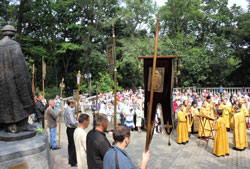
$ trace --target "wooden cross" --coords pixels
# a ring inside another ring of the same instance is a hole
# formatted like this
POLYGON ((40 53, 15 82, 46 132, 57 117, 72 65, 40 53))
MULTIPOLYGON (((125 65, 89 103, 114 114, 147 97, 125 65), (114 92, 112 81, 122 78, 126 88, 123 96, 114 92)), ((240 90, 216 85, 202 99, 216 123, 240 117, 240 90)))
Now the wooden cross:
MULTIPOLYGON (((153 59, 152 74, 151 84, 150 89, 150 101, 148 111, 148 117, 147 122, 148 120, 147 129, 146 144, 145 148, 145 152, 147 152, 148 151, 150 142, 152 137, 151 128, 152 109, 153 104, 154 90, 154 85, 155 77, 156 67, 157 59, 164 58, 164 59, 167 58, 172 59, 177 58, 175 57, 181 58, 181 56, 173 56, 175 55, 167 56, 157 56, 158 41, 159 25, 159 19, 157 19, 156 29, 155 40, 154 56, 140 56, 137 58, 142 59, 153 59)), ((171 129, 169 127, 168 131, 171 129)), ((169 126, 169 122, 168 125, 169 126)))
POLYGON ((165 126, 167 130, 167 134, 170 134, 170 129, 174 126, 170 125, 169 126, 169 121, 167 121, 167 124, 165 126))

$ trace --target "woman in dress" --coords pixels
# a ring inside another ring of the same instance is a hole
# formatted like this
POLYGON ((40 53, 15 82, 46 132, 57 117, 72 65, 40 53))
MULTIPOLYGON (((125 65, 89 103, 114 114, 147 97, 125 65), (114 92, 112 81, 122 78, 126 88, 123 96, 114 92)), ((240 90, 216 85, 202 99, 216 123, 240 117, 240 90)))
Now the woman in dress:
POLYGON ((128 128, 133 129, 134 129, 135 125, 134 127, 134 111, 133 107, 129 107, 129 111, 125 112, 125 120, 126 118, 125 124, 128 128))
POLYGON ((105 113, 108 117, 108 126, 107 131, 109 132, 113 131, 114 127, 114 120, 113 122, 114 116, 114 109, 112 104, 110 103, 108 106, 107 110, 106 108, 106 113, 105 113))
POLYGON ((140 105, 136 111, 136 126, 137 128, 139 133, 141 133, 142 120, 143 116, 143 111, 141 106, 140 105))

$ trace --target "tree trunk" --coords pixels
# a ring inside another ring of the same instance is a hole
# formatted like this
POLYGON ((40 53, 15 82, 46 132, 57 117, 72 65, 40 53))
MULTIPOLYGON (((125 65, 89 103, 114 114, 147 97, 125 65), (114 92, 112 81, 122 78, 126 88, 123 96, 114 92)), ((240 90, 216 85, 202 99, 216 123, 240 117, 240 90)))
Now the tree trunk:
POLYGON ((22 28, 22 24, 24 11, 24 7, 27 1, 28 0, 20 0, 20 4, 19 9, 17 16, 17 40, 19 40, 21 35, 22 28))
POLYGON ((55 60, 53 64, 54 73, 55 81, 55 85, 58 86, 58 82, 57 69, 57 65, 55 60))

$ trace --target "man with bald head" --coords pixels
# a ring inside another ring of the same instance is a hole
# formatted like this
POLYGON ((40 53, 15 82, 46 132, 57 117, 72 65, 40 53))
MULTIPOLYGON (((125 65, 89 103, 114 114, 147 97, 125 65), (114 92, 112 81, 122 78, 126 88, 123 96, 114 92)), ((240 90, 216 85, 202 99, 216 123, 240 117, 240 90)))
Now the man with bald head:
POLYGON ((57 132, 55 131, 57 131, 56 126, 57 128, 57 119, 60 115, 61 117, 61 111, 59 108, 59 112, 56 116, 54 109, 55 104, 54 100, 49 100, 49 107, 46 109, 45 114, 46 112, 47 122, 47 127, 49 128, 50 132, 50 146, 52 150, 56 150, 61 148, 57 146, 56 139, 57 132))

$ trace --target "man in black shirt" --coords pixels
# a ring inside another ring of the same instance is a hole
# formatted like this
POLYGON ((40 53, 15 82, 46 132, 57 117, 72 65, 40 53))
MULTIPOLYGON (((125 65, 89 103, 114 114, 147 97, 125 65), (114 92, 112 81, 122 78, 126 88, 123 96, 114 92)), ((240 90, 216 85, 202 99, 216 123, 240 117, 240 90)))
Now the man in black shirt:
POLYGON ((93 130, 90 131, 87 135, 87 158, 88 168, 91 169, 102 169, 103 167, 103 161, 105 153, 106 153, 111 146, 105 135, 104 131, 106 131, 108 126, 108 119, 106 115, 104 114, 97 114, 95 118, 95 123, 96 125, 93 130))
POLYGON ((43 95, 42 94, 38 94, 38 100, 36 104, 36 116, 37 120, 41 125, 42 123, 42 127, 45 128, 44 123, 44 116, 45 110, 46 108, 42 102, 43 98, 43 95))

